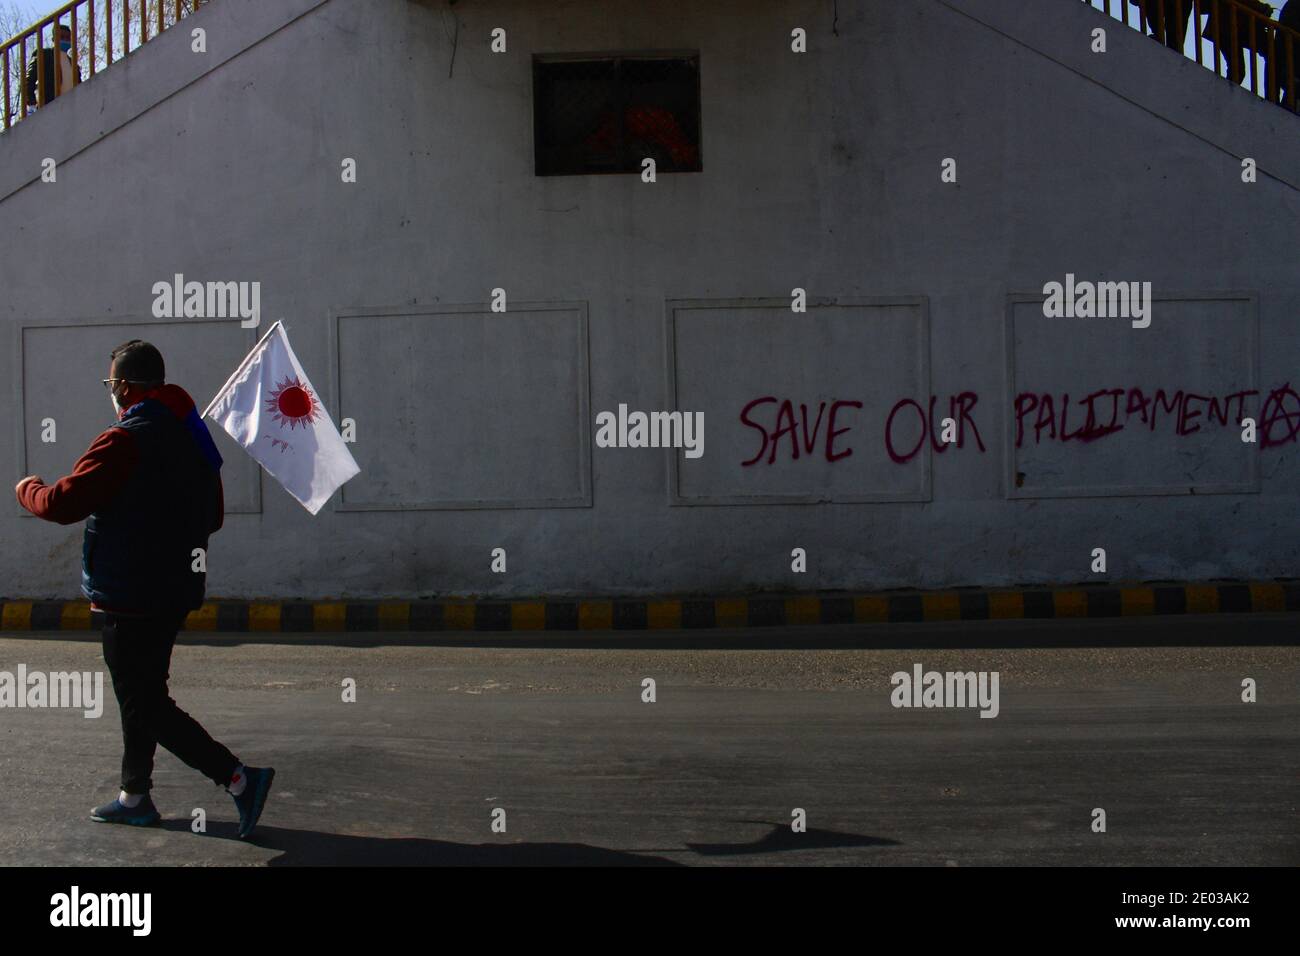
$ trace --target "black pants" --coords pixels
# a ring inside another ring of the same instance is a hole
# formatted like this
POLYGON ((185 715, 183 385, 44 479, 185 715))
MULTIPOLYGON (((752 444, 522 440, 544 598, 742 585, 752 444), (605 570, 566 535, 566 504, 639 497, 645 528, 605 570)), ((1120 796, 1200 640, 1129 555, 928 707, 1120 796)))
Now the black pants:
POLYGON ((124 743, 121 789, 130 794, 147 794, 151 789, 155 750, 158 744, 219 785, 227 785, 240 761, 224 746, 211 738, 197 721, 178 707, 168 692, 169 665, 176 635, 185 619, 184 612, 164 617, 124 617, 106 613, 103 631, 103 652, 120 710, 124 743))
POLYGON ((1154 38, 1172 49, 1183 52, 1188 29, 1194 13, 1193 0, 1181 0, 1181 9, 1178 5, 1179 0, 1164 0, 1162 12, 1157 0, 1135 0, 1143 15, 1144 25, 1150 28, 1154 38), (1183 15, 1181 21, 1178 15, 1180 11, 1183 15))

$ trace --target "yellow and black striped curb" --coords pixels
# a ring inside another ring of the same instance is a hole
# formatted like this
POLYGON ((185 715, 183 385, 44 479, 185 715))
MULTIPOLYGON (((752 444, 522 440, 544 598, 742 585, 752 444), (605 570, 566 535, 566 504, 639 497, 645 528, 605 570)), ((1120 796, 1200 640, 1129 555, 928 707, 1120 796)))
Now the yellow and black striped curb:
MULTIPOLYGON (((854 595, 757 596, 726 598, 683 598, 361 601, 210 601, 188 615, 186 630, 234 632, 514 631, 655 630, 900 622, 1129 617, 1148 615, 1300 611, 1300 580, 1257 583, 1231 583, 939 591, 854 595)), ((84 601, 0 600, 0 631, 91 630, 99 627, 103 618, 84 601)))

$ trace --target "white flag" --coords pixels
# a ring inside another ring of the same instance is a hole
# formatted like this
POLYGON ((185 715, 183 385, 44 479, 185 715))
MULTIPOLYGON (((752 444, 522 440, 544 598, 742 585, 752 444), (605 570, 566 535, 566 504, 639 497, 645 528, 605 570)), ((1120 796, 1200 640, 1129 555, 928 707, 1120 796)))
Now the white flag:
POLYGON ((209 415, 296 499, 314 516, 336 490, 360 470, 292 351, 282 324, 278 320, 257 344, 210 403, 203 416, 209 415))

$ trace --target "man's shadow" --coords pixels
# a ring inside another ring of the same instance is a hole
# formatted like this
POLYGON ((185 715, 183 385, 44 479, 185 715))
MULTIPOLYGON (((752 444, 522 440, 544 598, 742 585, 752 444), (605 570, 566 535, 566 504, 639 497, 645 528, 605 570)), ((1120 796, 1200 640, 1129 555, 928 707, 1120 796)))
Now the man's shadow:
POLYGON ((744 820, 735 822, 744 823, 767 824, 772 828, 762 837, 748 843, 686 843, 685 846, 695 853, 706 856, 722 856, 867 846, 899 846, 900 842, 890 839, 814 828, 810 828, 803 832, 794 832, 789 825, 776 824, 769 821, 744 820))
MULTIPOLYGON (((661 848, 639 852, 616 850, 579 843, 490 843, 472 844, 416 838, 379 838, 260 826, 246 843, 281 852, 267 863, 272 866, 678 866, 685 864, 653 853, 685 852, 679 849, 661 848)), ((688 851, 707 857, 858 846, 891 846, 899 843, 888 839, 816 829, 794 834, 788 826, 762 821, 737 821, 768 824, 773 829, 758 840, 736 844, 685 844, 688 851)), ((236 825, 222 822, 211 825, 207 837, 238 840, 236 825)), ((162 828, 175 831, 190 830, 187 821, 165 821, 162 828)))

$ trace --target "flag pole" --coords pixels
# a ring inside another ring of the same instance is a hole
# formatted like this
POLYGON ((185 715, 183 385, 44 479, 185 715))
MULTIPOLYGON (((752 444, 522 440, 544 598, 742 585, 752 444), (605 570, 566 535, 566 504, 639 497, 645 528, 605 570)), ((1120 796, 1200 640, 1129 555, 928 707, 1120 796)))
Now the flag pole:
POLYGON ((230 386, 258 352, 262 345, 275 329, 282 324, 281 320, 277 320, 258 341, 223 385, 218 391, 200 417, 201 419, 205 418, 230 386))

